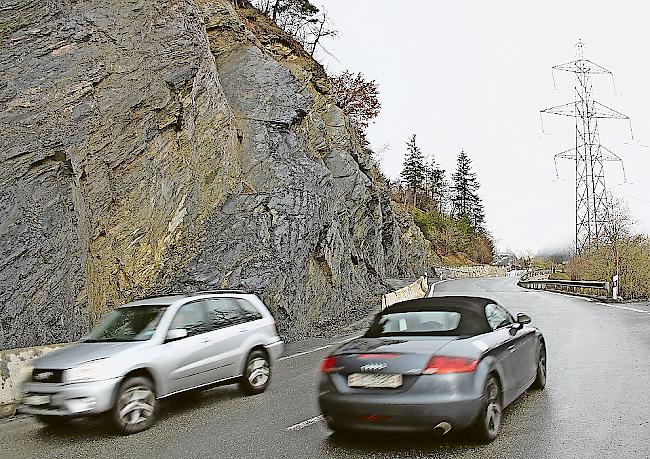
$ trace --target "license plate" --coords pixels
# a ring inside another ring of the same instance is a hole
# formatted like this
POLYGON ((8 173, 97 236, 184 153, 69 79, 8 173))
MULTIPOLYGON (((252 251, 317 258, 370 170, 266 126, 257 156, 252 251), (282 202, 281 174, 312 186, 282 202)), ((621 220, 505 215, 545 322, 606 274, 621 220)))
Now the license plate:
POLYGON ((42 405, 46 405, 50 403, 50 396, 48 395, 29 395, 24 398, 23 403, 27 405, 37 406, 42 405))
POLYGON ((402 385, 402 374, 362 374, 356 373, 348 375, 348 386, 351 387, 380 388, 396 388, 402 385))

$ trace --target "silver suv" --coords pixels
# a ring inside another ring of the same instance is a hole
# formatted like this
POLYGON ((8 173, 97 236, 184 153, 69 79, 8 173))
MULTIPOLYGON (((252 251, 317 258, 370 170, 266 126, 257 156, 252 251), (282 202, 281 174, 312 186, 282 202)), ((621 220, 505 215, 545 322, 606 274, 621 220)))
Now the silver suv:
POLYGON ((117 308, 82 340, 67 347, 50 353, 34 362, 31 377, 23 386, 23 402, 18 408, 20 412, 32 414, 46 424, 58 423, 71 417, 107 412, 118 430, 126 434, 145 430, 153 424, 160 399, 190 389, 237 382, 246 394, 262 393, 269 383, 272 364, 282 352, 283 343, 278 335, 274 319, 260 299, 254 294, 231 290, 178 295, 140 300, 117 308))

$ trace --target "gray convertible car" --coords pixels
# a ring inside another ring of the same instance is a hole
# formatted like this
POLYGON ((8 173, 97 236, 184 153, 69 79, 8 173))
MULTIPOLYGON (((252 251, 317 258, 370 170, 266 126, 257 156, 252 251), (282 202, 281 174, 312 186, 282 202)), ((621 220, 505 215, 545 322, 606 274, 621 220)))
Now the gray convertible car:
POLYGON ((487 442, 496 438, 500 429, 502 410, 530 387, 542 389, 546 382, 546 349, 543 334, 530 324, 530 317, 519 313, 516 318, 493 300, 474 297, 448 296, 424 298, 398 303, 387 308, 377 315, 367 332, 363 336, 343 345, 322 361, 319 391, 319 406, 327 425, 333 430, 430 431, 445 435, 450 429, 474 428, 480 439, 487 442))

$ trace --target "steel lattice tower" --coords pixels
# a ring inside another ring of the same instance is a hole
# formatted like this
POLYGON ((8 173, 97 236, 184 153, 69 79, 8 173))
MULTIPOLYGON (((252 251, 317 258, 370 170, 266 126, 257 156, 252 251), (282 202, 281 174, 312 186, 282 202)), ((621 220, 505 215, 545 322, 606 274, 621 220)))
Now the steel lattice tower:
POLYGON ((608 222, 608 201, 605 184, 604 161, 622 161, 617 155, 601 144, 598 129, 598 120, 604 118, 623 119, 630 120, 627 116, 594 100, 591 76, 599 74, 613 76, 612 72, 589 60, 583 58, 583 42, 578 42, 578 60, 554 66, 553 70, 570 72, 576 74, 575 97, 574 102, 545 109, 540 113, 553 114, 575 118, 575 147, 557 154, 555 158, 573 159, 575 164, 576 187, 575 191, 576 209, 576 226, 575 235, 576 253, 582 253, 590 244, 596 244, 602 240, 604 230, 608 222))

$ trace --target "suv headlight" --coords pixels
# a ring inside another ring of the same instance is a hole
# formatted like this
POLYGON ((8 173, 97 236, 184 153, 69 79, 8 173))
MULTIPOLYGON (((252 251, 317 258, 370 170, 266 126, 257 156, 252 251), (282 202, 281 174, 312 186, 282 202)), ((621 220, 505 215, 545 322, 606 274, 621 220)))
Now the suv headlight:
POLYGON ((102 378, 107 359, 99 359, 65 370, 64 377, 65 382, 75 382, 97 380, 102 378))

